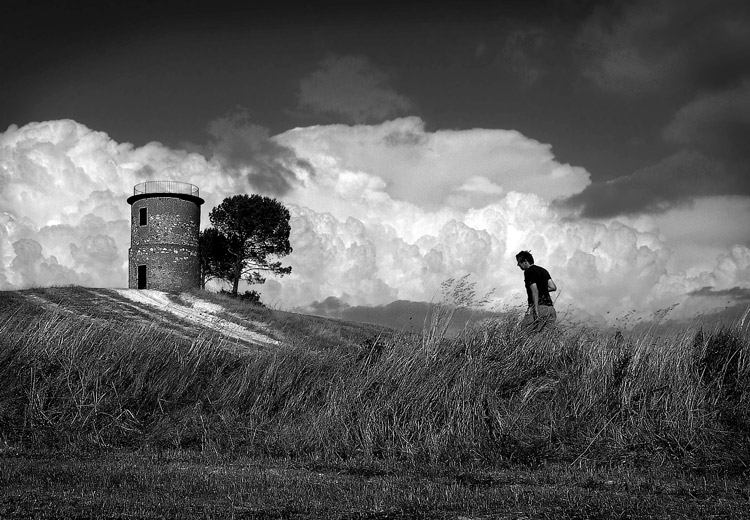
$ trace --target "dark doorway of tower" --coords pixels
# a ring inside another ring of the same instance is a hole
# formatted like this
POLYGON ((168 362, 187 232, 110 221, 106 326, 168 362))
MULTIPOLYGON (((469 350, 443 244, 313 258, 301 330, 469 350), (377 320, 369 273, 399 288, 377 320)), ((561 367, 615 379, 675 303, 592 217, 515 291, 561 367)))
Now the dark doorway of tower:
POLYGON ((138 274, 137 272, 138 280, 138 289, 146 289, 147 284, 146 281, 146 265, 139 265, 138 268, 138 274))

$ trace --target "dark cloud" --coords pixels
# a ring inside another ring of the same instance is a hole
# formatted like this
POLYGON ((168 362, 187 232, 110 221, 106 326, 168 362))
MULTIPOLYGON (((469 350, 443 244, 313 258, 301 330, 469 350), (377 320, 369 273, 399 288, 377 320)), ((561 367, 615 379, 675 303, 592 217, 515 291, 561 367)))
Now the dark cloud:
MULTIPOLYGON (((382 306, 350 306, 337 297, 329 297, 322 301, 317 301, 299 310, 310 314, 384 326, 408 332, 417 332, 422 331, 424 327, 428 326, 437 306, 431 303, 400 300, 382 306)), ((462 308, 455 311, 449 328, 450 332, 463 329, 467 324, 488 318, 499 317, 498 313, 462 308)))
POLYGON ((331 55, 323 61, 319 69, 301 80, 298 102, 300 108, 318 113, 330 114, 344 118, 345 122, 359 124, 379 122, 408 113, 413 107, 412 102, 406 97, 396 92, 389 84, 390 80, 388 74, 378 68, 365 56, 345 56, 331 55))
POLYGON ((722 298, 727 298, 735 302, 750 302, 750 288, 734 287, 729 289, 719 290, 707 286, 689 293, 689 296, 699 297, 722 298))
POLYGON ((306 310, 310 311, 312 314, 326 316, 326 317, 340 314, 344 310, 350 308, 351 306, 339 298, 333 296, 329 296, 322 301, 314 301, 306 307, 306 310))
POLYGON ((605 182, 594 182, 582 192, 564 201, 563 206, 580 209, 582 217, 603 218, 626 214, 633 214, 645 212, 662 212, 676 205, 688 203, 693 197, 726 194, 750 193, 750 180, 727 169, 726 165, 695 151, 682 150, 656 164, 639 170, 629 175, 605 182))
POLYGON ((630 94, 663 91, 667 89, 688 92, 704 89, 723 88, 735 82, 746 73, 750 59, 750 5, 743 0, 729 0, 718 2, 707 0, 643 0, 629 3, 613 2, 600 8, 582 25, 576 47, 583 58, 583 72, 586 77, 605 90, 630 94))
POLYGON ((240 177, 247 181, 250 186, 259 192, 272 195, 283 195, 293 187, 297 179, 294 169, 299 168, 306 170, 310 174, 314 173, 313 168, 308 162, 297 157, 294 151, 273 141, 267 128, 251 123, 249 116, 245 111, 241 110, 234 114, 216 119, 209 124, 209 132, 211 139, 203 152, 221 163, 226 172, 235 177, 240 177))
POLYGON ((410 332, 422 330, 426 315, 429 311, 429 304, 421 302, 398 300, 387 305, 370 307, 371 306, 357 306, 346 310, 342 315, 345 319, 362 322, 383 325, 410 332))
POLYGON ((421 130, 424 128, 422 127, 419 132, 407 130, 391 132, 384 137, 383 140, 387 145, 392 147, 405 146, 409 147, 414 146, 421 146, 426 144, 429 138, 427 134, 421 130))
POLYGON ((663 131, 663 137, 668 140, 686 146, 694 146, 708 154, 726 158, 729 162, 746 164, 750 157, 750 147, 747 140, 750 135, 750 75, 737 86, 718 92, 700 95, 678 111, 672 121, 663 131))
POLYGON ((604 217, 643 212, 659 212, 699 196, 724 195, 750 195, 750 148, 746 137, 750 134, 750 75, 738 84, 722 91, 701 94, 678 110, 661 134, 665 140, 684 147, 682 150, 653 165, 641 169, 631 174, 606 182, 595 182, 581 193, 566 201, 566 205, 583 209, 583 216, 604 217))
POLYGON ((317 301, 297 310, 315 315, 386 326, 398 329, 411 330, 420 330, 429 309, 429 303, 399 300, 386 305, 378 306, 351 306, 339 298, 331 296, 321 301, 317 301))
POLYGON ((750 148, 746 145, 750 131, 750 5, 740 0, 713 2, 702 0, 659 0, 610 4, 597 10, 583 25, 578 38, 578 49, 585 54, 584 75, 606 91, 635 95, 650 94, 676 100, 671 118, 660 134, 663 140, 683 148, 659 162, 607 182, 595 182, 584 191, 568 200, 565 205, 582 208, 582 216, 604 217, 645 212, 658 212, 700 196, 750 194, 750 148))
POLYGON ((545 69, 535 57, 547 37, 544 30, 540 28, 533 28, 510 31, 507 37, 505 46, 503 50, 503 57, 510 66, 512 73, 525 85, 532 85, 537 82, 540 78, 545 73, 545 69))

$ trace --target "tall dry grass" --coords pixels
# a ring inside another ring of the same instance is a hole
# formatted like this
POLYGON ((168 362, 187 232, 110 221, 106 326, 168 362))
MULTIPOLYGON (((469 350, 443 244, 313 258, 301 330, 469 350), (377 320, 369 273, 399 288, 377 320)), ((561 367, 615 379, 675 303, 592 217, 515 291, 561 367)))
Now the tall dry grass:
POLYGON ((431 323, 422 334, 397 334, 326 350, 309 350, 302 345, 242 354, 223 348, 220 337, 205 334, 189 341, 160 328, 87 319, 61 311, 43 311, 22 302, 0 317, 0 434, 8 444, 135 446, 196 449, 219 453, 232 452, 314 456, 328 459, 385 458, 469 464, 555 460, 576 463, 585 459, 650 464, 671 459, 698 467, 746 468, 750 461, 750 337, 744 324, 710 330, 694 330, 663 338, 645 335, 629 338, 586 329, 531 336, 518 329, 513 316, 472 326, 449 338, 443 323, 431 323))

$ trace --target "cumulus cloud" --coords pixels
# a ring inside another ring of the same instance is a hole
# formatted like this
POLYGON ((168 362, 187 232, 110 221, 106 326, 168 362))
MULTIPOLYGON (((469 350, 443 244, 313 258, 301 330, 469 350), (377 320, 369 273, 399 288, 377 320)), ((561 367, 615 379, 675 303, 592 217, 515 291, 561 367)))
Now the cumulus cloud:
MULTIPOLYGON (((227 196, 240 193, 286 190, 293 184, 292 175, 286 165, 310 174, 303 162, 295 160, 294 154, 269 139, 262 129, 240 125, 234 120, 218 121, 213 127, 210 159, 203 154, 171 149, 155 142, 137 148, 128 143, 116 143, 107 135, 70 120, 30 123, 22 127, 11 126, 0 138, 0 288, 19 288, 42 285, 74 283, 106 287, 127 285, 127 252, 130 240, 130 207, 125 203, 135 184, 147 180, 175 180, 198 185, 207 207, 212 208, 227 196), (236 149, 241 147, 240 143, 255 143, 257 154, 255 162, 245 161, 236 149)), ((203 211, 203 226, 207 224, 207 211, 203 211)))
POLYGON ((709 196, 694 198, 691 203, 674 208, 653 217, 654 226, 667 243, 671 244, 673 253, 669 260, 669 268, 674 271, 685 271, 692 276, 711 268, 716 257, 725 250, 728 244, 741 244, 750 245, 750 196, 709 196))
MULTIPOLYGON (((531 249, 541 265, 549 269, 561 289, 557 296, 557 307, 592 320, 618 316, 633 310, 646 319, 670 305, 687 301, 690 292, 706 285, 739 285, 746 275, 742 267, 732 270, 722 255, 709 270, 690 277, 685 272, 670 272, 667 265, 672 252, 655 229, 647 230, 619 221, 602 222, 566 220, 542 199, 530 194, 510 193, 496 203, 460 214, 431 213, 432 227, 422 227, 416 222, 393 226, 387 216, 340 220, 325 212, 292 205, 293 254, 287 258, 295 271, 271 287, 261 289, 269 299, 327 315, 354 317, 354 307, 384 306, 396 300, 417 301, 435 301, 441 281, 471 272, 481 293, 494 289, 493 302, 495 310, 523 307, 525 299, 521 275, 512 259, 519 249, 531 249), (319 303, 307 308, 310 299, 319 303)), ((750 250, 739 245, 732 258, 750 250)), ((711 309, 715 302, 706 300, 701 310, 711 309)), ((399 206, 394 202, 389 208, 395 212, 399 206)))
MULTIPOLYGON (((540 264, 548 268, 561 290, 557 294, 558 309, 599 320, 635 309, 645 315, 692 298, 694 309, 709 310, 717 298, 696 298, 704 286, 720 291, 749 288, 750 250, 745 244, 721 251, 703 271, 688 273, 669 268, 671 249, 649 219, 577 220, 551 203, 557 195, 579 191, 588 181, 586 171, 557 163, 548 148, 515 132, 479 130, 428 133, 415 118, 366 127, 314 127, 272 136, 262 150, 285 167, 288 183, 280 199, 290 209, 293 253, 284 260, 294 268, 291 274, 259 286, 265 301, 287 308, 303 308, 317 301, 329 312, 388 305, 396 301, 429 302, 439 297, 440 283, 470 273, 480 295, 492 290, 495 309, 524 306, 522 275, 512 258, 519 249, 531 249, 540 264), (437 208, 420 197, 419 189, 442 195, 445 204, 437 208)), ((107 135, 71 121, 56 121, 9 128, 0 138, 0 281, 3 289, 71 283, 105 287, 126 285, 130 209, 126 202, 134 184, 149 179, 177 180, 198 185, 204 198, 203 227, 209 210, 228 196, 257 190, 252 171, 235 171, 215 154, 207 156, 152 143, 139 147, 112 141, 107 135)))
MULTIPOLYGON (((314 127, 286 132, 275 137, 315 165, 318 178, 303 190, 291 192, 288 200, 296 205, 292 212, 295 252, 289 258, 296 270, 267 293, 274 299, 281 299, 286 287, 305 287, 298 295, 286 291, 287 302, 299 301, 304 294, 320 302, 333 295, 337 304, 352 306, 385 305, 393 300, 430 301, 443 280, 466 273, 475 273, 481 290, 496 289, 496 306, 523 301, 523 289, 513 257, 518 250, 530 248, 564 286, 557 302, 592 317, 637 310, 646 316, 686 298, 689 291, 701 287, 706 273, 671 272, 668 265, 673 252, 650 216, 602 220, 574 219, 555 205, 549 191, 528 189, 535 184, 515 185, 513 191, 500 187, 514 183, 513 177, 503 178, 494 173, 503 170, 503 160, 516 165, 525 151, 530 164, 527 175, 544 179, 544 173, 560 167, 545 147, 516 134, 515 146, 504 149, 496 146, 495 131, 469 131, 441 134, 424 132, 417 119, 411 118, 369 127, 314 127), (420 175, 432 171, 434 153, 446 163, 465 167, 453 176, 432 175, 419 184, 420 175), (496 151, 495 168, 484 168, 496 175, 476 173, 482 162, 481 144, 496 151), (420 189, 449 193, 438 207, 419 197, 420 189), (416 186, 411 189, 393 189, 392 183, 408 177, 416 186), (458 200, 476 190, 476 198, 458 200), (388 146, 406 148, 390 153, 388 146), (387 164, 402 168, 394 172, 387 164), (388 159, 388 153, 402 154, 388 159)), ((581 190, 570 178, 549 176, 545 190, 581 190)), ((674 178, 684 182, 675 169, 674 178)), ((683 162, 694 163, 692 155, 683 162)))
POLYGON ((12 243, 15 256, 9 265, 11 269, 20 280, 22 285, 29 286, 45 286, 56 285, 85 284, 90 281, 86 273, 78 273, 67 267, 59 264, 55 256, 45 257, 42 253, 42 245, 33 239, 23 238, 12 243))
POLYGON ((709 272, 702 273, 698 278, 706 282, 703 286, 709 286, 719 290, 724 289, 731 289, 737 287, 745 289, 750 287, 750 248, 740 245, 735 245, 727 252, 723 253, 717 257, 716 267, 709 272))
POLYGON ((71 121, 29 124, 22 128, 12 127, 0 136, 0 224, 3 281, 5 288, 55 284, 92 283, 108 285, 119 276, 125 277, 126 267, 119 244, 126 260, 129 229, 126 212, 117 208, 115 193, 127 193, 125 182, 112 159, 129 150, 128 145, 118 145, 102 133, 92 131, 71 121), (86 256, 92 258, 100 269, 75 268, 86 256))
POLYGON ((656 91, 664 89, 715 88, 727 85, 746 72, 750 54, 750 10, 742 0, 715 2, 707 0, 659 0, 609 4, 600 8, 583 26, 578 38, 578 47, 583 59, 583 74, 602 88, 610 91, 633 94, 656 91))
POLYGON ((396 199, 431 208, 452 204, 462 209, 483 205, 502 192, 516 191, 537 194, 548 200, 565 197, 580 192, 589 182, 589 174, 582 168, 560 163, 555 160, 550 145, 540 143, 515 131, 486 129, 426 131, 422 120, 414 116, 385 122, 379 125, 334 125, 299 128, 285 132, 276 138, 312 164, 317 171, 346 171, 347 182, 360 184, 375 181, 383 184, 384 192, 396 199))
POLYGON ((414 106, 409 99, 395 91, 389 84, 389 77, 365 56, 331 55, 323 61, 320 68, 301 81, 298 101, 301 109, 330 114, 343 118, 345 122, 355 123, 378 122, 406 113, 414 106))
POLYGON ((654 290, 682 291, 686 296, 676 311, 676 317, 687 318, 701 314, 722 310, 732 305, 742 304, 745 296, 750 292, 750 247, 738 244, 719 254, 710 267, 695 276, 685 277, 678 273, 674 273, 662 278, 654 290))
POLYGON ((684 238, 703 244, 711 244, 717 246, 721 244, 749 242, 750 238, 750 196, 731 196, 703 197, 695 199, 692 205, 674 210, 654 219, 660 231, 677 239, 684 238))

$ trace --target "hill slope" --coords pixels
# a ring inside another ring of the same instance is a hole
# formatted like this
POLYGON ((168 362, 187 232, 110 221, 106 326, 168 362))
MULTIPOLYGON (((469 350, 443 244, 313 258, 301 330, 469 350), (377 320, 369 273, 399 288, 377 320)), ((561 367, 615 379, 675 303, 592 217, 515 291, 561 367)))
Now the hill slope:
POLYGON ((574 465, 586 460, 632 462, 677 460, 690 467, 744 472, 750 465, 750 334, 745 325, 713 330, 687 330, 674 336, 629 338, 584 329, 533 335, 510 319, 479 323, 451 337, 440 323, 417 334, 391 333, 368 326, 272 310, 210 293, 167 294, 67 287, 0 293, 0 438, 21 445, 46 446, 85 443, 101 446, 145 446, 191 448, 215 452, 243 452, 345 460, 349 458, 468 462, 558 460, 574 465))
POLYGON ((315 349, 344 344, 361 343, 381 333, 382 327, 328 319, 269 309, 205 291, 174 293, 150 290, 86 288, 74 286, 9 291, 0 291, 0 313, 17 312, 36 315, 46 312, 74 315, 85 321, 105 323, 114 328, 140 324, 171 333, 187 341, 202 336, 214 336, 219 344, 241 348, 264 349, 296 344, 303 338, 305 344, 315 349))

